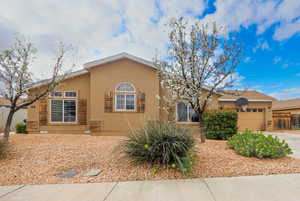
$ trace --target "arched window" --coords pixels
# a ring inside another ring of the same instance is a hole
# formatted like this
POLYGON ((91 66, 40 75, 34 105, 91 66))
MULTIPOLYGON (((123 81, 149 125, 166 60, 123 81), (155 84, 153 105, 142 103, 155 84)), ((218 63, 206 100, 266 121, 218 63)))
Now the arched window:
POLYGON ((135 88, 132 84, 127 82, 123 82, 123 83, 118 84, 115 90, 115 111, 135 111, 136 107, 136 95, 135 88))
POLYGON ((120 83, 116 88, 116 92, 134 92, 135 90, 134 86, 130 83, 126 82, 122 82, 124 83, 120 83))

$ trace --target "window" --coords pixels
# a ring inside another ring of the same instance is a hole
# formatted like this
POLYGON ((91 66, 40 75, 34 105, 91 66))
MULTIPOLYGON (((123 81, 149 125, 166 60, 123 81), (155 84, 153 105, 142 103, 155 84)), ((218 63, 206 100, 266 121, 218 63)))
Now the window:
POLYGON ((69 91, 65 92, 65 97, 77 97, 77 93, 73 91, 69 91))
POLYGON ((51 92, 50 97, 62 97, 63 95, 63 93, 61 92, 51 92))
POLYGON ((120 83, 116 88, 116 91, 119 92, 134 92, 135 90, 132 84, 125 82, 124 83, 120 83))
POLYGON ((187 105, 183 103, 178 103, 177 106, 177 121, 180 122, 199 122, 199 119, 196 114, 193 110, 191 106, 189 105, 187 105))
POLYGON ((76 100, 51 100, 51 122, 58 122, 62 123, 75 122, 76 120, 76 100))
POLYGON ((135 109, 135 97, 136 99, 135 93, 135 89, 133 85, 129 83, 121 83, 116 87, 115 104, 115 110, 118 111, 134 111, 135 109))

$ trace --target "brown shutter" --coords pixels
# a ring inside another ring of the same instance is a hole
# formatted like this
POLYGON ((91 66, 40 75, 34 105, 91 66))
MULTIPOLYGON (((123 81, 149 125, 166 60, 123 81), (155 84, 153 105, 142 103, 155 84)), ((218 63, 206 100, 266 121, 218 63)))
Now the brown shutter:
POLYGON ((138 92, 137 97, 137 112, 142 113, 146 112, 145 111, 145 99, 146 97, 144 92, 138 92))
POLYGON ((47 99, 41 99, 39 103, 39 124, 42 125, 47 125, 47 119, 48 113, 47 109, 48 111, 47 99))
POLYGON ((87 100, 85 99, 79 99, 78 102, 78 124, 81 125, 86 125, 87 123, 87 100))
POLYGON ((38 130, 38 121, 27 121, 26 123, 26 127, 27 131, 34 131, 38 130))
POLYGON ((107 92, 105 93, 104 102, 104 111, 107 112, 113 112, 113 92, 107 92))

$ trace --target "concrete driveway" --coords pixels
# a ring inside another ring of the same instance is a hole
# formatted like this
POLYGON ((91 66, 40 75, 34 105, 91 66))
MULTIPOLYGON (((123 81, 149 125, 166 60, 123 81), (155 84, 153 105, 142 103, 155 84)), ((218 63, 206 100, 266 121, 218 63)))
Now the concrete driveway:
POLYGON ((293 154, 289 156, 292 156, 290 157, 300 158, 300 134, 281 133, 269 132, 264 132, 264 134, 269 134, 274 136, 278 136, 279 138, 284 140, 289 144, 293 151, 293 154))
POLYGON ((255 201, 299 201, 300 195, 300 174, 291 174, 289 175, 255 176, 247 177, 219 178, 180 180, 150 181, 115 182, 109 183, 79 184, 61 184, 18 186, 6 186, 0 187, 0 201, 185 201, 255 201))

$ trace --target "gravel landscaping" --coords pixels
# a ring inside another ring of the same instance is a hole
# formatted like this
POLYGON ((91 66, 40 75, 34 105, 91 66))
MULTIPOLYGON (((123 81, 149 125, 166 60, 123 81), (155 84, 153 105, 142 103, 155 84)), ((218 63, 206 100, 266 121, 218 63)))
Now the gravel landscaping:
POLYGON ((148 165, 134 165, 129 163, 119 151, 119 142, 125 137, 102 137, 71 135, 13 135, 10 139, 12 145, 10 154, 4 159, 0 159, 0 185, 33 184, 60 183, 81 183, 111 181, 150 180, 204 177, 230 177, 235 176, 258 175, 290 173, 300 173, 300 159, 296 159, 289 157, 278 159, 262 159, 242 157, 227 147, 226 143, 222 141, 207 140, 205 144, 197 144, 196 149, 196 163, 193 167, 193 171, 186 176, 184 176, 178 171, 171 169, 162 170, 154 173, 148 165), (60 178, 56 176, 72 170, 81 172, 72 178, 60 178), (98 175, 93 177, 83 176, 92 169, 98 169, 102 172, 98 175))

